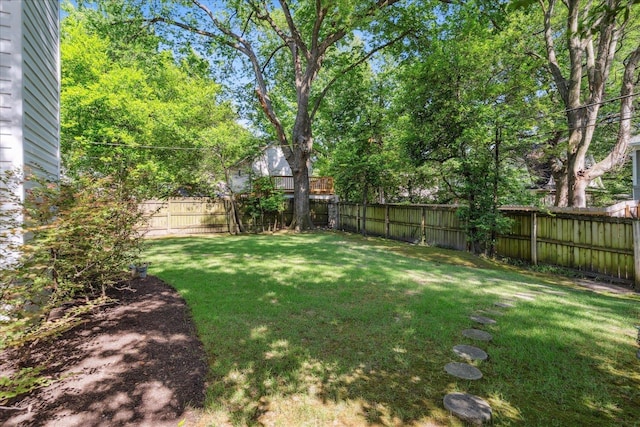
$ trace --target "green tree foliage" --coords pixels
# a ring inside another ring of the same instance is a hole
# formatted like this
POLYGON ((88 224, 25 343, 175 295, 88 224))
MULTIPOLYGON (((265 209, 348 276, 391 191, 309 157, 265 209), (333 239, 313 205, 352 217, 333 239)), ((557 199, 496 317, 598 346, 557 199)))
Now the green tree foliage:
POLYGON ((179 60, 169 51, 159 50, 159 39, 149 31, 143 31, 135 24, 114 26, 112 21, 127 11, 113 7, 119 2, 110 2, 98 10, 69 8, 69 14, 62 22, 61 56, 62 60, 61 127, 63 163, 69 175, 90 173, 102 176, 128 174, 150 195, 156 196, 170 193, 178 188, 196 188, 196 192, 209 192, 207 179, 224 181, 224 176, 213 177, 202 168, 205 161, 210 166, 218 157, 209 150, 209 146, 248 141, 248 132, 237 123, 237 116, 229 104, 221 101, 221 89, 208 75, 208 64, 189 49, 179 60))
POLYGON ((540 29, 531 40, 539 39, 545 45, 535 52, 546 60, 546 77, 550 82, 548 93, 557 113, 555 129, 558 135, 550 153, 556 185, 556 205, 586 207, 586 190, 591 182, 619 168, 626 160, 630 137, 638 130, 631 127, 637 120, 635 110, 640 60, 640 34, 638 29, 640 5, 634 0, 611 0, 596 2, 581 0, 561 1, 552 0, 542 1, 520 0, 512 2, 515 7, 522 7, 531 12, 531 19, 537 21, 540 29))
POLYGON ((367 62, 336 83, 334 90, 327 97, 319 110, 317 127, 319 135, 317 139, 318 165, 321 174, 334 176, 336 191, 342 200, 365 203, 374 202, 398 201, 406 169, 406 163, 397 145, 393 127, 396 123, 391 112, 391 106, 396 87, 392 70, 382 69, 375 73, 367 62))
POLYGON ((251 217, 253 227, 256 232, 260 229, 265 230, 265 225, 270 229, 276 230, 279 216, 284 212, 286 200, 282 191, 276 188, 273 178, 268 176, 253 179, 251 191, 241 202, 241 210, 251 217))
POLYGON ((212 44, 219 48, 220 57, 235 69, 240 68, 249 80, 262 111, 291 166, 294 182, 294 212, 292 225, 297 231, 311 227, 309 204, 309 167, 314 145, 313 126, 318 107, 334 82, 357 64, 367 59, 368 53, 360 55, 348 47, 356 32, 366 34, 372 51, 380 49, 402 38, 409 30, 404 26, 405 16, 413 16, 407 11, 413 7, 410 1, 403 8, 393 6, 400 0, 380 1, 354 1, 350 0, 305 2, 291 1, 270 2, 232 0, 221 2, 198 0, 180 3, 183 7, 166 7, 170 2, 159 0, 145 6, 151 15, 148 21, 187 31, 206 49, 210 49, 212 44), (332 67, 325 62, 330 55, 339 56, 341 60, 332 67))
POLYGON ((524 170, 523 153, 526 149, 518 136, 534 123, 524 118, 536 102, 532 94, 536 89, 535 70, 538 65, 536 61, 520 54, 521 43, 519 31, 525 23, 519 15, 499 22, 482 14, 482 5, 469 2, 447 15, 437 34, 424 43, 416 59, 406 63, 403 69, 404 95, 400 97, 401 121, 404 131, 403 141, 407 154, 425 174, 433 174, 425 183, 435 202, 458 202, 467 205, 460 212, 467 222, 471 248, 477 252, 492 252, 496 234, 506 226, 497 208, 503 203, 513 203, 524 199, 524 185, 528 184, 529 178, 520 172, 524 170))

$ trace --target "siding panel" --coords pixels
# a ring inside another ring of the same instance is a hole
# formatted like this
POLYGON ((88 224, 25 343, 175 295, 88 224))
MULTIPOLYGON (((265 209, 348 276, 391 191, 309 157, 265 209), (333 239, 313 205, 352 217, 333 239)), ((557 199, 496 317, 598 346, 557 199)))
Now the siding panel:
POLYGON ((21 13, 22 9, 21 2, 0 0, 0 94, 0 104, 3 108, 0 108, 0 171, 6 170, 21 166, 23 161, 22 148, 22 98, 21 52, 22 46, 21 13))
POLYGON ((23 2, 24 16, 22 27, 23 31, 23 66, 24 90, 23 94, 24 104, 24 164, 35 169, 42 169, 46 174, 58 176, 59 170, 59 68, 58 25, 59 3, 54 0, 42 0, 37 2, 23 2))

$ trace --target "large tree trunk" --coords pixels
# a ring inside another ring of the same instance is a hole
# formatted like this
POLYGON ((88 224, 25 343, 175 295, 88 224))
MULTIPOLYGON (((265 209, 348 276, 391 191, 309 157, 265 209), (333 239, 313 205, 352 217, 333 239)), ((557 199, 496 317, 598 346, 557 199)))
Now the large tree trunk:
POLYGON ((569 200, 568 181, 566 171, 563 167, 563 169, 553 173, 556 191, 555 196, 554 205, 558 207, 566 207, 569 205, 568 200, 569 200))
MULTIPOLYGON (((556 54, 554 37, 560 32, 552 26, 558 0, 540 1, 544 16, 544 34, 550 71, 565 108, 568 130, 568 143, 565 169, 554 174, 557 185, 567 185, 566 206, 586 207, 586 189, 591 181, 601 176, 625 161, 634 109, 633 102, 633 88, 636 83, 635 72, 640 59, 640 45, 624 61, 624 71, 619 99, 621 104, 618 134, 614 147, 602 160, 588 167, 585 162, 598 122, 598 112, 604 101, 611 67, 615 60, 619 37, 624 37, 629 20, 631 3, 627 4, 618 0, 605 0, 603 9, 598 9, 594 3, 577 0, 564 0, 560 3, 566 7, 565 41, 568 48, 568 63, 562 64, 556 54), (564 173, 565 177, 561 178, 558 173, 564 173)), ((556 193, 556 205, 565 206, 564 188, 558 187, 556 193)), ((626 40, 633 40, 628 35, 626 40)))
POLYGON ((293 155, 291 160, 288 159, 292 172, 294 184, 294 205, 293 218, 289 228, 298 231, 312 229, 313 225, 310 214, 309 191, 309 153, 305 152, 296 145, 293 150, 293 155))
POLYGON ((310 156, 313 144, 311 121, 308 112, 308 92, 299 89, 298 104, 298 111, 293 130, 293 147, 290 149, 288 145, 283 147, 283 151, 291 169, 294 183, 294 205, 293 218, 289 228, 298 231, 302 231, 314 228, 311 220, 309 199, 310 191, 309 175, 310 161, 310 156))
POLYGON ((570 183, 568 187, 569 193, 568 195, 569 205, 573 207, 586 207, 587 203, 586 190, 590 182, 590 179, 576 175, 569 175, 570 183))

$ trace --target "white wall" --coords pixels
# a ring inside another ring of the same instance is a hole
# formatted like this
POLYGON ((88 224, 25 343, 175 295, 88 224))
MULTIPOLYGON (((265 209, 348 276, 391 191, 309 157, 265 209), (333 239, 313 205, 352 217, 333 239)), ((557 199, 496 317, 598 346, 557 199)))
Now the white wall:
POLYGON ((60 90, 59 47, 59 0, 0 0, 0 168, 5 169, 21 167, 59 177, 60 164, 59 147, 59 94, 60 90))
MULTIPOLYGON (((59 95, 60 91, 59 40, 59 0, 0 0, 0 172, 12 169, 21 169, 28 172, 55 177, 59 176, 60 167, 59 144, 59 95)), ((24 195, 24 189, 20 188, 17 193, 21 199, 24 195)))
MULTIPOLYGON (((252 159, 250 169, 246 163, 241 164, 236 168, 232 170, 231 177, 231 188, 234 193, 238 193, 247 190, 250 183, 250 179, 255 179, 256 177, 273 176, 292 176, 292 171, 285 157, 282 149, 279 145, 274 143, 263 149, 258 156, 252 159)), ((311 166, 308 173, 310 177, 313 171, 311 166)))
POLYGON ((254 176, 292 176, 292 172, 282 149, 279 145, 272 144, 262 151, 260 156, 253 161, 252 168, 254 176))
POLYGON ((24 164, 58 178, 60 169, 59 142, 59 102, 60 84, 59 51, 59 0, 23 0, 23 19, 22 23, 23 33, 22 58, 23 86, 23 138, 24 164))

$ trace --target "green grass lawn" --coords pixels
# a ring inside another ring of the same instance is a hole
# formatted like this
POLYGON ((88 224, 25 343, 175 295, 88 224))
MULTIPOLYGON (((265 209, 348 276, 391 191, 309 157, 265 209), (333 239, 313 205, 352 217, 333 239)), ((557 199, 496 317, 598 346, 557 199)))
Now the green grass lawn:
POLYGON ((417 246, 339 233, 313 233, 164 239, 150 241, 146 256, 152 263, 150 271, 175 287, 188 302, 209 359, 208 396, 203 425, 277 425, 281 426, 370 425, 464 425, 444 409, 442 399, 448 392, 463 391, 483 397, 493 407, 494 425, 561 426, 640 426, 640 360, 636 359, 635 325, 640 323, 640 298, 597 294, 574 287, 565 279, 525 273, 459 252, 417 246), (458 380, 443 370, 448 362, 461 361, 451 349, 458 344, 472 344, 485 350, 491 359, 475 364, 485 376, 477 381, 458 380), (473 326, 493 334, 492 342, 474 342, 460 333, 473 326), (496 325, 478 326, 468 317, 479 313, 497 320, 496 325), (515 302, 515 308, 498 308, 493 303, 509 299, 515 302))

